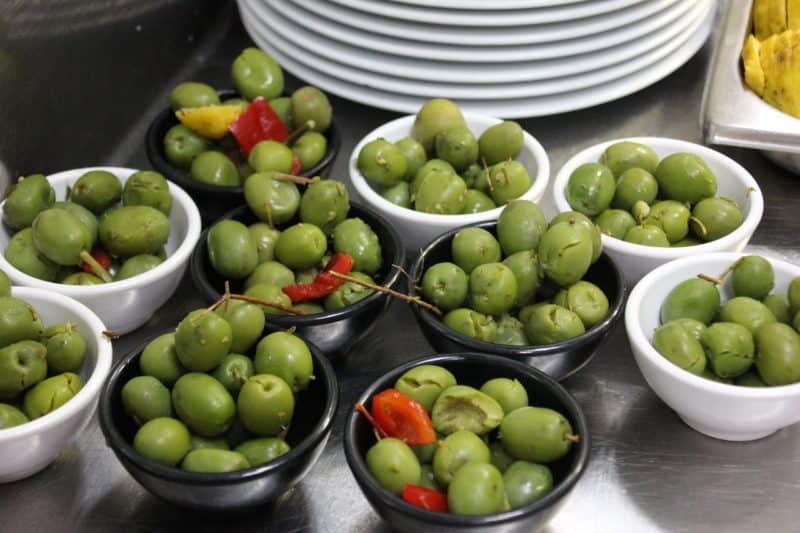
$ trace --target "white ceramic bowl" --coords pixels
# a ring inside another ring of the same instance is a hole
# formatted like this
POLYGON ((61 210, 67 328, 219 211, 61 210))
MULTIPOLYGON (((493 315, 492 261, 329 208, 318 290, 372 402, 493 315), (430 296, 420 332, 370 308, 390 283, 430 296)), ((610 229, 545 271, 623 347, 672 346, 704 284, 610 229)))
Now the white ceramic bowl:
POLYGON ((718 195, 730 197, 738 203, 742 210, 744 221, 736 230, 717 240, 691 247, 661 248, 629 243, 606 235, 602 236, 604 251, 614 259, 622 271, 628 283, 633 284, 655 268, 674 259, 716 252, 739 252, 746 246, 762 217, 764 205, 762 193, 756 181, 748 171, 727 156, 704 146, 681 140, 656 137, 641 137, 611 140, 589 147, 570 158, 559 170, 553 184, 553 196, 556 207, 559 212, 572 210, 566 198, 565 190, 570 176, 577 167, 585 163, 597 162, 608 145, 623 141, 632 141, 650 146, 661 158, 676 152, 692 152, 702 157, 716 176, 718 185, 718 195))
MULTIPOLYGON (((659 316, 661 304, 671 290, 680 282, 701 273, 717 276, 745 253, 714 253, 682 258, 659 267, 644 277, 630 293, 625 314, 625 324, 628 337, 637 365, 653 391, 693 429, 715 438, 734 441, 744 441, 762 438, 782 428, 800 421, 800 383, 776 387, 754 388, 724 384, 700 377, 682 369, 663 357, 651 344, 652 333, 660 324, 659 316)), ((775 273, 774 293, 786 293, 790 280, 800 275, 800 267, 777 259, 769 258, 775 273)), ((723 302, 732 296, 728 279, 720 288, 723 302)))
MULTIPOLYGON (((409 115, 389 122, 368 133, 355 147, 350 155, 349 168, 350 179, 362 199, 387 219, 400 233, 404 244, 408 250, 418 251, 439 235, 453 228, 482 221, 496 220, 502 210, 502 206, 485 212, 459 215, 429 214, 398 206, 383 198, 364 177, 357 168, 358 155, 365 144, 382 136, 392 143, 410 135, 416 115, 409 115)), ((533 182, 532 187, 519 198, 537 202, 541 199, 548 184, 550 171, 549 160, 544 149, 538 141, 525 131, 522 150, 516 159, 525 166, 533 182)), ((464 117, 470 129, 477 139, 486 129, 495 124, 500 123, 501 119, 483 115, 464 113, 464 117)))
MULTIPOLYGON (((0 256, 0 268, 6 272, 14 285, 37 287, 60 293, 80 301, 101 317, 109 329, 119 334, 130 332, 145 323, 156 309, 166 302, 176 289, 184 274, 190 255, 200 235, 201 223, 199 211, 190 196, 172 182, 168 182, 173 201, 170 220, 170 234, 166 245, 167 257, 165 261, 152 270, 128 279, 101 285, 87 286, 74 286, 40 280, 18 270, 5 259, 4 254, 0 256)), ((55 191, 57 200, 65 199, 66 189, 87 171, 99 169, 114 173, 123 183, 137 170, 117 167, 93 167, 65 171, 48 176, 48 180, 55 191)), ((4 251, 13 233, 4 226, 0 229, 0 248, 4 251)), ((4 203, 0 203, 1 212, 4 203)))
POLYGON ((10 482, 30 476, 50 464, 54 459, 89 422, 95 410, 100 390, 110 371, 112 356, 111 342, 102 333, 106 328, 98 316, 83 304, 53 291, 38 288, 12 287, 12 295, 22 299, 32 305, 40 315, 45 327, 68 321, 74 323, 87 342, 87 354, 80 375, 84 383, 83 387, 72 399, 56 410, 42 417, 22 425, 0 430, 0 483, 10 482))

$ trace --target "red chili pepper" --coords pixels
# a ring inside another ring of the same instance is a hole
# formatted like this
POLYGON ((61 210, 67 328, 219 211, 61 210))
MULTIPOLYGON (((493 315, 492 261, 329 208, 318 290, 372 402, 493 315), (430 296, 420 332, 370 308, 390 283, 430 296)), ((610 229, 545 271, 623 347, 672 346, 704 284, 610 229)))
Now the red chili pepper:
POLYGON ((244 112, 230 125, 229 129, 237 141, 242 152, 247 156, 257 143, 264 140, 274 140, 280 142, 286 141, 289 136, 289 132, 278 115, 271 107, 268 102, 261 97, 258 97, 252 101, 244 112))
POLYGON ((331 258, 323 271, 315 279, 313 283, 307 284, 297 284, 288 286, 283 288, 283 292, 295 303, 317 299, 327 296, 334 292, 337 288, 343 284, 345 281, 332 275, 329 272, 336 272, 340 274, 348 274, 352 269, 354 262, 353 258, 347 254, 343 253, 336 253, 331 258))
POLYGON ((421 404, 396 389, 389 388, 374 396, 372 400, 372 415, 376 422, 385 432, 388 436, 397 438, 409 445, 424 445, 436 442, 436 434, 431 419, 421 404))
POLYGON ((405 501, 411 504, 431 511, 447 513, 448 509, 447 495, 441 492, 421 486, 408 484, 404 487, 402 496, 405 501))
POLYGON ((289 173, 296 175, 300 173, 302 169, 302 163, 298 155, 293 153, 292 159, 292 163, 291 172, 289 173))
MULTIPOLYGON (((93 258, 104 268, 108 269, 112 262, 110 255, 103 249, 98 247, 93 249, 90 253, 93 258)), ((84 261, 81 265, 82 270, 87 273, 94 274, 93 270, 89 264, 84 261)))

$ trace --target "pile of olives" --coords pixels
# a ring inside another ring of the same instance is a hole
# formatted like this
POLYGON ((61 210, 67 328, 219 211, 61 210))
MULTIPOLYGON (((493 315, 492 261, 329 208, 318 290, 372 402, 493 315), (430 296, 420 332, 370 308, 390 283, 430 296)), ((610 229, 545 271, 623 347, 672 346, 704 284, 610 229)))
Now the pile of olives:
POLYGON ((662 304, 660 311, 662 325, 655 330, 652 341, 654 347, 666 358, 678 366, 694 374, 722 383, 753 387, 775 386, 800 383, 800 277, 793 279, 786 294, 771 293, 774 286, 774 271, 768 260, 760 256, 744 256, 733 264, 729 270, 733 297, 723 303, 717 285, 712 281, 698 277, 685 280, 672 289, 662 304))
POLYGON ((550 408, 530 406, 526 388, 517 379, 497 378, 487 381, 478 389, 457 383, 453 374, 442 366, 420 365, 406 372, 395 382, 395 389, 415 400, 429 413, 440 441, 428 445, 410 446, 398 438, 382 438, 367 451, 366 460, 369 470, 381 486, 399 496, 406 485, 415 485, 446 492, 449 512, 464 515, 476 515, 496 513, 528 505, 549 493, 554 486, 554 477, 548 465, 567 455, 579 437, 573 433, 572 424, 560 413, 550 408))
POLYGON ((394 204, 426 213, 447 214, 477 213, 495 208, 519 197, 530 189, 533 180, 523 164, 514 159, 523 147, 523 131, 517 122, 505 121, 487 128, 477 139, 467 126, 461 111, 454 102, 444 99, 434 99, 425 103, 416 115, 411 134, 393 143, 383 138, 373 140, 364 145, 358 155, 358 168, 362 175, 374 185, 382 188, 381 196, 394 204))
POLYGON ((296 403, 313 378, 314 365, 309 347, 302 339, 290 332, 278 331, 262 337, 265 321, 263 311, 256 305, 231 299, 213 310, 201 309, 189 313, 178 325, 175 332, 158 336, 146 346, 139 358, 140 375, 128 380, 121 389, 121 399, 124 410, 138 426, 133 441, 134 449, 143 457, 170 466, 178 466, 187 471, 212 473, 239 470, 266 463, 288 452, 291 448, 284 438, 292 419, 296 403))
MULTIPOLYGON (((332 253, 346 253, 354 259, 353 271, 348 275, 370 283, 383 265, 381 243, 372 228, 360 218, 348 218, 350 204, 347 188, 339 181, 314 179, 301 194, 294 182, 280 180, 274 171, 253 174, 245 183, 244 193, 247 204, 259 221, 248 226, 236 220, 229 219, 216 222, 207 234, 207 255, 212 268, 225 280, 240 281, 244 294, 287 307, 293 304, 282 289, 290 285, 312 283, 327 264, 332 253)), ((324 299, 294 305, 295 309, 305 314, 313 314, 340 309, 366 298, 374 290, 352 282, 346 282, 324 299)), ((284 314, 282 310, 264 306, 265 313, 284 314)))
POLYGON ((256 48, 247 48, 232 62, 231 73, 234 84, 240 97, 222 100, 215 89, 206 84, 198 82, 185 82, 175 86, 170 95, 170 106, 174 111, 209 106, 232 106, 246 109, 250 101, 258 97, 264 98, 290 133, 313 120, 313 126, 291 141, 290 145, 272 140, 258 142, 247 157, 241 153, 234 138, 229 134, 219 139, 211 139, 183 124, 177 124, 168 130, 164 138, 164 154, 169 162, 179 168, 186 169, 194 180, 209 184, 225 186, 241 186, 251 173, 272 170, 288 173, 293 170, 293 159, 299 159, 301 172, 311 169, 323 159, 328 149, 328 141, 325 135, 332 121, 332 108, 326 95, 316 87, 306 86, 297 89, 289 96, 283 96, 284 78, 281 67, 271 56, 256 48))
POLYGON ((45 328, 37 311, 24 300, 10 296, 6 277, 0 289, 0 337, 0 430, 20 425, 48 414, 59 408, 74 397, 84 385, 78 373, 84 362, 87 349, 87 342, 73 324, 68 322, 56 324, 45 328))
POLYGON ((609 310, 608 298, 598 286, 582 279, 602 251, 599 228, 582 213, 565 212, 552 219, 549 226, 541 210, 535 203, 524 200, 516 200, 509 203, 500 214, 495 235, 485 229, 474 227, 464 228, 456 233, 451 244, 452 262, 441 262, 428 267, 421 279, 421 292, 425 299, 445 312, 443 323, 458 333, 489 342, 518 346, 552 344, 580 335, 606 317, 609 310))
POLYGON ((165 245, 170 233, 169 215, 172 205, 172 198, 167 181, 159 172, 139 171, 132 174, 123 185, 117 176, 107 170, 90 170, 79 177, 69 189, 65 201, 56 201, 54 190, 44 175, 34 174, 20 179, 3 204, 2 219, 6 227, 17 231, 9 241, 4 254, 9 263, 22 272, 40 280, 76 285, 92 285, 127 279, 157 267, 166 259, 165 245), (82 270, 80 266, 93 262, 98 248, 111 262, 104 266, 107 272, 95 268, 82 270))
POLYGON ((743 215, 738 204, 729 197, 715 197, 717 190, 716 177, 701 157, 691 153, 673 153, 660 160, 652 148, 639 143, 624 141, 609 145, 597 163, 586 163, 575 169, 570 176, 565 191, 567 200, 573 209, 593 218, 604 234, 632 243, 650 246, 669 247, 691 246, 718 239, 732 232, 743 223, 743 215))

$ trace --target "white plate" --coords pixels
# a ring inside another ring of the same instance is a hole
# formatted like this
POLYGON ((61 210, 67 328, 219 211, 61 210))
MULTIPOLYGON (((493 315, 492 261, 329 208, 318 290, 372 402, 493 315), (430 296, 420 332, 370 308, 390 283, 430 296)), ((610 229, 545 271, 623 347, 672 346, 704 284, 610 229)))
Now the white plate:
MULTIPOLYGON (((715 11, 712 7, 698 31, 674 53, 654 66, 647 67, 634 74, 598 87, 549 96, 491 101, 457 100, 465 111, 481 113, 505 118, 543 116, 585 108, 607 102, 635 92, 665 77, 689 60, 704 44, 711 30, 715 11)), ((337 79, 320 72, 281 53, 258 31, 259 27, 246 17, 242 17, 246 30, 258 45, 273 55, 285 69, 296 76, 329 92, 366 105, 407 113, 415 113, 427 99, 409 96, 371 88, 337 79)))
POLYGON ((491 63, 453 63, 441 61, 427 61, 380 53, 349 46, 312 32, 280 14, 278 9, 267 9, 259 2, 252 2, 245 7, 263 22, 264 29, 302 49, 334 62, 381 74, 388 72, 397 77, 427 81, 434 80, 447 80, 447 84, 462 84, 475 85, 509 83, 556 78, 591 71, 599 72, 610 65, 617 64, 653 50, 680 34, 708 8, 708 0, 703 0, 694 6, 688 2, 676 5, 681 9, 668 13, 663 29, 650 32, 650 39, 639 39, 626 46, 620 46, 603 51, 563 58, 539 61, 497 64, 491 63))
POLYGON ((637 21, 642 21, 678 1, 697 1, 695 0, 653 0, 635 5, 630 8, 596 16, 556 23, 496 28, 487 27, 477 31, 473 28, 458 26, 437 25, 383 18, 344 8, 323 0, 294 0, 284 8, 302 7, 306 12, 310 11, 337 23, 375 33, 429 43, 434 42, 463 46, 465 42, 474 45, 518 45, 530 43, 542 43, 575 38, 614 30, 637 21))
MULTIPOLYGON (((458 11, 429 7, 396 5, 389 2, 368 0, 327 0, 349 9, 355 10, 382 18, 391 18, 409 21, 416 23, 423 21, 428 24, 436 24, 458 26, 469 26, 478 28, 516 26, 553 23, 589 17, 629 8, 646 0, 597 0, 576 5, 550 6, 533 9, 518 9, 511 11, 458 11)), ((491 0, 486 3, 491 4, 491 0)))
MULTIPOLYGON (((260 34, 263 39, 270 40, 271 44, 283 54, 320 72, 346 81, 401 94, 431 98, 443 95, 455 99, 493 100, 542 96, 584 89, 622 78, 646 67, 654 64, 669 56, 693 35, 699 27, 713 0, 702 0, 690 16, 685 17, 686 27, 676 24, 666 32, 647 42, 652 43, 653 49, 636 57, 607 68, 597 68, 591 72, 573 76, 522 83, 506 83, 475 85, 443 83, 428 83, 388 75, 383 72, 396 72, 388 66, 379 74, 354 68, 322 58, 324 47, 308 51, 299 46, 303 39, 293 42, 280 36, 278 30, 280 23, 261 28, 260 34)), ((258 17, 254 9, 245 5, 241 8, 248 17, 258 17)), ((448 78, 440 75, 433 79, 448 78)), ((262 9, 261 15, 266 15, 262 9)))
POLYGON ((437 7, 454 10, 507 10, 533 8, 550 7, 556 5, 561 5, 581 3, 588 3, 593 0, 491 0, 487 2, 486 0, 391 0, 395 3, 414 5, 419 5, 429 7, 437 7))

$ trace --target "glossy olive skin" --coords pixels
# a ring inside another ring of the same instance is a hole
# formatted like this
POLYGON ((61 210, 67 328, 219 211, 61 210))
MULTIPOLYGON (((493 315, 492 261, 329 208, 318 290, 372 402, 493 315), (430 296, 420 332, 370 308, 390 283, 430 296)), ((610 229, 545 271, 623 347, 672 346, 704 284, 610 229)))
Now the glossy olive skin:
POLYGON ((128 258, 121 266, 114 279, 116 281, 127 279, 143 273, 153 269, 160 265, 163 261, 158 256, 147 254, 140 254, 128 258))
POLYGON ((674 153, 667 156, 659 162, 654 174, 659 184, 659 191, 665 198, 684 203, 694 204, 706 198, 713 197, 717 191, 717 183, 716 178, 703 159, 695 154, 687 153, 674 153))
POLYGON ((420 478, 421 470, 419 462, 410 447, 401 440, 389 437, 379 440, 368 450, 365 458, 368 468, 379 484, 385 489, 399 496, 407 484, 416 484, 420 478))
POLYGON ((259 264, 246 279, 243 286, 246 290, 257 284, 270 284, 282 288, 296 283, 296 278, 293 271, 281 263, 276 261, 268 261, 259 264))
POLYGON ((412 398, 419 403, 430 413, 434 403, 443 390, 456 384, 456 380, 452 373, 443 367, 432 365, 420 365, 409 370, 397 379, 394 385, 395 389, 412 398))
POLYGON ((216 308, 214 312, 230 325, 232 333, 232 341, 229 349, 233 353, 247 353, 250 349, 260 338, 265 325, 265 315, 257 305, 241 301, 231 300, 216 308))
POLYGON ((108 252, 114 255, 125 257, 143 254, 156 255, 166 243, 170 232, 170 224, 168 219, 161 211, 148 206, 138 205, 136 206, 125 206, 106 212, 100 220, 99 231, 99 238, 108 252))
POLYGON ((46 349, 42 344, 32 340, 22 340, 7 345, 0 349, 0 399, 12 399, 16 397, 26 389, 40 382, 47 376, 46 349))
POLYGON ((171 92, 169 97, 170 107, 176 111, 180 109, 216 105, 220 105, 220 100, 216 91, 210 86, 206 84, 198 82, 183 82, 174 87, 171 92))
POLYGON ((691 278, 680 283, 673 288, 662 303, 660 312, 661 322, 666 323, 679 318, 691 318, 708 325, 716 314, 720 306, 720 296, 719 291, 713 283, 699 278, 691 278))
POLYGON ((170 214, 172 203, 172 196, 170 192, 168 183, 163 175, 154 171, 137 171, 128 178, 123 188, 122 195, 122 199, 123 205, 147 205, 157 209, 166 215, 170 214))
POLYGON ((701 341, 703 333, 707 327, 704 323, 694 319, 690 318, 678 318, 671 321, 676 323, 683 327, 688 332, 699 342, 701 341))
POLYGON ((763 326, 755 332, 756 349, 757 347, 756 367, 760 376, 767 385, 785 385, 800 382, 800 335, 787 324, 771 323, 763 326))
POLYGON ((216 473, 230 472, 245 469, 251 466, 244 455, 238 452, 227 450, 208 448, 204 448, 190 451, 183 460, 181 468, 189 472, 216 473))
POLYGON ((575 210, 589 216, 597 215, 609 207, 614 196, 615 190, 615 178, 609 169, 603 165, 596 163, 585 163, 574 170, 569 178, 565 193, 570 206, 575 210))
POLYGON ((314 224, 320 228, 325 235, 330 235, 337 224, 346 219, 350 206, 349 195, 343 183, 333 180, 317 180, 308 185, 301 198, 299 215, 302 222, 314 224))
MULTIPOLYGON (((305 269, 315 266, 321 261, 327 250, 327 240, 325 235, 319 227, 313 224, 299 223, 286 228, 282 231, 276 244, 275 253, 277 260, 292 269, 305 269)), ((343 235, 342 240, 351 238, 349 236, 343 235)))
POLYGON ((395 185, 384 190, 381 194, 383 198, 392 203, 401 207, 408 208, 412 208, 410 188, 409 182, 401 181, 395 185))
POLYGON ((10 240, 4 252, 4 256, 10 264, 22 272, 36 278, 48 281, 54 281, 59 273, 60 269, 59 265, 55 263, 39 252, 34 243, 33 238, 33 232, 32 228, 26 228, 13 235, 10 240))
POLYGON ((706 198, 697 203, 692 210, 693 219, 689 222, 693 232, 700 240, 707 242, 715 240, 729 234, 741 225, 744 219, 740 208, 734 201, 726 198, 706 198))
POLYGON ((480 391, 496 400, 501 406, 505 415, 520 407, 524 407, 530 404, 527 392, 520 382, 516 379, 502 378, 496 378, 486 382, 481 386, 480 391))
POLYGON ((91 250, 93 244, 90 231, 77 217, 64 210, 51 208, 41 212, 34 221, 32 227, 32 235, 34 244, 39 252, 52 261, 62 266, 77 265, 83 261, 80 254, 91 250))
POLYGON ((186 368, 180 363, 175 347, 175 333, 167 333, 157 337, 146 346, 141 355, 139 361, 139 368, 143 375, 149 375, 156 378, 168 387, 173 385, 177 380, 181 376, 187 372, 186 368))
POLYGON ((789 324, 792 322, 792 316, 787 297, 781 294, 770 294, 763 298, 762 302, 773 314, 776 318, 778 322, 789 324))
POLYGON ((96 214, 100 214, 120 200, 122 193, 122 186, 120 181, 115 175, 110 172, 102 170, 92 170, 82 175, 73 185, 68 199, 85 207, 96 214))
POLYGON ((511 121, 504 121, 488 128, 481 134, 478 140, 479 152, 480 157, 484 160, 487 165, 493 165, 502 161, 515 158, 521 150, 524 140, 523 130, 517 122, 511 121))
POLYGON ((509 506, 513 509, 527 505, 536 501, 551 491, 553 487, 553 476, 548 466, 522 461, 514 461, 503 474, 503 483, 509 506))
POLYGON ((579 316, 570 310, 554 304, 543 304, 532 307, 525 323, 525 332, 531 343, 535 345, 547 345, 570 339, 584 333, 585 327, 579 316))
POLYGON ((21 229, 30 226, 37 215, 42 211, 51 207, 55 201, 55 194, 46 177, 40 173, 25 177, 17 182, 6 198, 3 208, 2 219, 3 223, 12 229, 21 229))
POLYGON ((282 173, 289 173, 291 170, 293 157, 291 149, 282 143, 271 140, 263 140, 256 144, 252 149, 248 157, 248 163, 255 172, 263 172, 274 171, 282 173))
POLYGON ((690 332, 676 322, 667 322, 655 330, 652 342, 657 351, 667 359, 678 366, 696 375, 700 375, 706 369, 707 359, 702 346, 690 332))
POLYGON ((753 336, 745 327, 735 323, 717 322, 705 329, 702 335, 702 344, 709 362, 715 374, 721 378, 732 378, 743 374, 749 370, 754 360, 755 350, 753 336))
POLYGON ((736 385, 750 387, 766 387, 767 385, 760 377, 756 371, 750 370, 744 374, 735 378, 734 382, 736 385))
POLYGON ((330 126, 333 114, 331 105, 325 93, 313 86, 304 86, 294 91, 291 96, 291 112, 294 123, 298 126, 313 122, 312 131, 317 132, 325 132, 330 126))
POLYGON ((719 315, 719 319, 726 322, 734 322, 747 328, 751 333, 755 334, 763 325, 778 322, 775 317, 764 304, 754 299, 742 296, 733 298, 729 300, 720 308, 719 315))
POLYGON ((36 310, 24 300, 11 296, 0 297, 0 346, 5 347, 16 342, 26 340, 36 340, 40 338, 44 330, 41 318, 36 310))
MULTIPOLYGON (((266 283, 258 283, 249 287, 243 294, 255 297, 270 303, 286 307, 291 306, 291 301, 287 295, 278 286, 266 283)), ((262 311, 267 314, 285 314, 287 313, 279 308, 258 304, 262 311)))
POLYGON ((509 466, 516 460, 513 457, 509 455, 499 440, 495 440, 490 446, 491 459, 490 460, 491 464, 495 466, 501 473, 506 471, 509 466))
POLYGON ((508 453, 515 458, 538 463, 549 463, 557 460, 565 456, 571 448, 572 442, 569 438, 574 437, 571 424, 563 415, 549 408, 528 406, 517 409, 505 416, 500 426, 499 435, 501 442, 508 453))
MULTIPOLYGON (((288 131, 292 131, 295 129, 291 111, 291 98, 288 96, 281 96, 269 100, 269 105, 281 120, 288 131)), ((247 104, 246 100, 244 104, 247 104)))
MULTIPOLYGON (((249 357, 236 353, 228 353, 211 374, 213 378, 220 382, 231 395, 235 397, 238 393, 245 382, 255 373, 253 362, 249 357)), ((263 317, 263 313, 257 308, 258 313, 263 317)))
MULTIPOLYGON (((374 290, 357 283, 347 281, 324 299, 323 306, 326 311, 332 311, 342 309, 359 301, 367 297, 372 294, 374 290)), ((375 283, 368 275, 356 271, 349 273, 349 276, 368 283, 375 283)))
POLYGON ((432 153, 436 135, 446 129, 456 126, 465 126, 466 122, 457 104, 444 98, 434 98, 426 102, 418 111, 412 126, 411 137, 420 142, 428 153, 432 153))
POLYGON ((537 255, 534 251, 528 250, 514 253, 503 260, 502 264, 509 268, 513 273, 517 283, 517 295, 514 302, 514 307, 521 307, 527 304, 534 299, 537 291, 541 285, 543 276, 543 272, 537 255))
POLYGON ((258 264, 274 260, 274 251, 280 231, 262 222, 258 222, 250 225, 248 228, 255 243, 258 257, 258 264))
POLYGON ((92 236, 92 242, 97 240, 99 228, 99 222, 97 217, 90 211, 79 204, 69 201, 63 202, 56 202, 51 206, 54 208, 63 209, 71 213, 87 226, 92 236))
POLYGON ((466 299, 468 292, 468 278, 463 269, 453 263, 443 261, 428 268, 423 276, 421 284, 421 291, 426 300, 443 310, 448 311, 462 306, 466 299))
POLYGON ((313 361, 307 344, 300 338, 288 332, 274 332, 261 339, 256 347, 255 364, 255 369, 258 374, 270 374, 280 377, 289 385, 294 393, 298 393, 307 389, 310 381, 313 377, 313 361))
POLYGON ((487 445, 480 437, 470 431, 462 430, 453 433, 442 440, 436 450, 433 460, 433 469, 436 480, 442 487, 447 487, 459 469, 469 462, 490 463, 491 454, 487 445))
POLYGON ((434 140, 434 145, 436 157, 447 161, 459 172, 463 171, 472 164, 476 162, 478 158, 478 142, 468 127, 459 125, 448 128, 437 134, 434 140))
POLYGON ((189 431, 183 423, 173 418, 157 418, 146 423, 138 430, 134 438, 133 445, 136 452, 146 458, 168 466, 175 466, 180 463, 190 450, 190 441, 191 437, 189 431))
POLYGON ((73 373, 62 373, 43 380, 32 387, 25 393, 23 404, 25 414, 32 420, 50 413, 63 405, 77 394, 83 386, 81 378, 73 373))
POLYGON ((669 240, 663 230, 659 227, 655 225, 637 225, 629 229, 626 233, 624 239, 625 241, 640 245, 662 247, 669 247, 669 240))
POLYGON ((327 151, 327 138, 323 135, 314 131, 308 131, 303 134, 292 144, 291 149, 294 154, 300 159, 302 170, 306 170, 311 168, 318 164, 323 158, 327 151))
POLYGON ((206 150, 196 155, 191 161, 189 173, 193 179, 203 183, 222 186, 238 186, 240 182, 238 170, 232 161, 223 153, 213 150, 206 150))
POLYGON ((409 136, 407 136, 393 143, 400 150, 405 158, 407 166, 406 172, 403 178, 406 182, 411 180, 415 176, 417 172, 427 161, 427 155, 422 144, 409 136))
POLYGON ((472 462, 466 464, 455 473, 448 489, 448 507, 450 512, 461 515, 481 515, 494 513, 502 511, 507 504, 503 483, 503 477, 497 468, 489 463, 482 463, 472 462))
POLYGON ((491 183, 489 194, 497 205, 505 205, 510 201, 518 198, 530 188, 533 182, 526 168, 521 162, 514 160, 500 162, 494 165, 489 170, 488 179, 491 183))
POLYGON ((483 228, 464 228, 456 233, 451 244, 451 253, 454 263, 460 267, 466 274, 470 274, 475 268, 483 264, 499 262, 502 256, 500 246, 495 236, 483 228))
POLYGON ((497 329, 494 335, 490 341, 497 344, 502 344, 514 346, 528 346, 530 343, 525 332, 525 326, 523 322, 509 314, 503 314, 497 322, 497 329))
POLYGON ((134 419, 138 425, 142 425, 151 420, 162 417, 172 417, 172 404, 170 392, 162 383, 152 376, 136 376, 130 380, 122 387, 121 396, 123 407, 126 413, 134 419))
POLYGON ((437 432, 445 435, 464 430, 480 435, 484 435, 498 426, 503 416, 503 410, 500 404, 490 396, 472 387, 464 385, 454 385, 443 390, 434 403, 431 412, 431 419, 437 432))
POLYGON ((497 324, 491 315, 485 315, 471 309, 463 308, 457 308, 447 313, 442 320, 446 326, 461 334, 482 340, 491 341, 495 336, 497 332, 497 324))
POLYGON ((251 466, 256 466, 268 463, 290 451, 290 447, 282 438, 272 437, 246 440, 235 448, 235 451, 245 456, 251 466))
POLYGON ((657 168, 659 161, 657 154, 649 147, 643 144, 629 141, 622 141, 611 145, 607 147, 601 157, 599 162, 608 167, 615 176, 618 177, 630 168, 640 168, 652 174, 657 168))
POLYGON ((475 189, 468 189, 465 194, 465 201, 464 206, 462 209, 462 214, 476 213, 490 210, 496 208, 497 206, 493 200, 482 192, 475 189))
POLYGON ((219 381, 204 373, 190 372, 180 377, 172 389, 172 397, 173 407, 177 415, 193 433, 206 437, 215 437, 223 434, 229 429, 236 414, 236 405, 231 395, 219 381))
POLYGON ((267 100, 275 98, 282 94, 284 87, 284 78, 282 69, 275 59, 259 49, 250 47, 245 49, 236 57, 231 66, 231 76, 237 90, 246 100, 252 100, 260 96, 267 100))
POLYGON ((383 262, 380 241, 369 225, 359 218, 348 218, 336 225, 333 232, 333 247, 336 252, 348 253, 354 260, 353 270, 373 275, 381 268, 383 262))
POLYGON ((652 173, 639 167, 634 167, 626 170, 618 175, 615 188, 614 196, 611 205, 615 208, 627 211, 631 211, 633 207, 638 201, 642 201, 648 204, 652 204, 656 199, 658 192, 658 183, 652 173))
POLYGON ((404 153, 395 145, 382 137, 371 141, 364 145, 358 155, 357 167, 367 180, 376 184, 389 187, 395 185, 404 179, 408 170, 408 166, 404 153))
POLYGON ((180 362, 187 370, 194 372, 206 372, 216 367, 229 352, 232 340, 232 330, 228 322, 216 314, 200 309, 191 312, 179 323, 175 331, 175 351, 180 362))
POLYGON ((413 177, 410 182, 410 191, 413 199, 425 177, 430 173, 435 172, 442 172, 450 174, 455 174, 455 170, 450 163, 441 159, 434 158, 427 161, 419 168, 413 177))
POLYGON ((656 203, 652 205, 648 217, 645 219, 644 224, 654 224, 661 228, 670 243, 674 243, 679 241, 686 237, 689 231, 689 220, 691 213, 685 205, 675 201, 669 200, 664 200, 656 203))
POLYGON ((502 263, 485 263, 474 268, 469 276, 469 303, 477 311, 485 314, 498 315, 510 310, 517 298, 517 280, 511 269, 502 263))
POLYGON ((169 129, 165 135, 163 143, 164 153, 169 162, 180 168, 188 169, 195 158, 210 149, 210 142, 183 124, 177 124, 169 129))
POLYGON ((237 401, 239 417, 246 428, 251 432, 260 436, 276 436, 289 425, 294 412, 295 402, 291 387, 283 380, 276 376, 268 374, 257 374, 248 379, 241 389, 237 401))
POLYGON ((86 341, 72 322, 52 325, 44 330, 40 340, 47 350, 47 366, 51 373, 77 372, 85 360, 87 345, 86 341))
POLYGON ((412 192, 415 209, 422 212, 437 214, 458 214, 462 212, 465 204, 467 187, 463 179, 453 172, 433 170, 426 173, 420 181, 416 191, 412 192))
POLYGON ((579 317, 585 328, 589 328, 600 322, 607 316, 609 309, 609 302, 606 296, 601 289, 592 283, 587 281, 582 280, 559 292, 563 294, 563 301, 560 301, 558 293, 554 298, 552 302, 575 313, 579 317))
POLYGON ((213 269, 225 278, 230 280, 241 279, 251 274, 258 263, 258 251, 249 228, 237 220, 222 220, 213 225, 207 235, 207 245, 208 257, 213 269))
POLYGON ((29 422, 28 418, 22 411, 11 405, 3 403, 0 403, 0 430, 20 425, 29 422))
POLYGON ((588 270, 591 264, 593 256, 592 238, 590 232, 580 225, 564 222, 560 222, 552 225, 542 236, 538 250, 540 262, 546 275, 560 285, 564 286, 573 284, 582 278, 588 270))
POLYGON ((763 300, 770 292, 774 287, 775 282, 774 271, 770 262, 766 259, 760 256, 751 255, 743 257, 734 263, 731 273, 731 278, 733 290, 735 296, 747 296, 759 300, 763 300))

